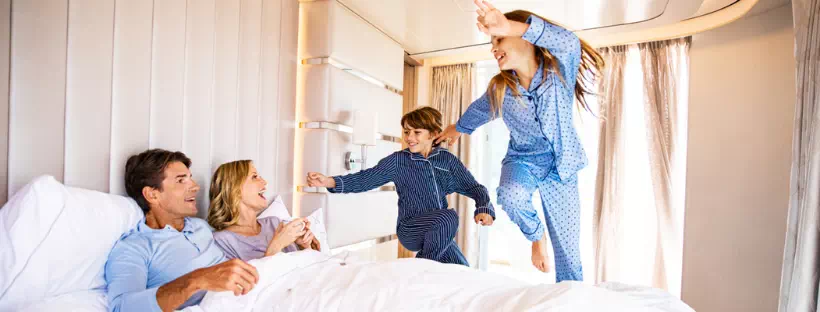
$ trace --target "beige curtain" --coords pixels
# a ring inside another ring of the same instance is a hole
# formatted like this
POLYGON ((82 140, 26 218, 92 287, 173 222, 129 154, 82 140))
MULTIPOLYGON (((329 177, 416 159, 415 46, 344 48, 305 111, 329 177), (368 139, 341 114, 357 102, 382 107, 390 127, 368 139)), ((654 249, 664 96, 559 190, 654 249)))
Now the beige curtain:
POLYGON ((793 141, 790 205, 780 295, 779 312, 799 312, 820 311, 818 307, 820 264, 820 0, 792 0, 795 32, 796 80, 797 87, 793 141))
POLYGON ((639 44, 644 82, 645 109, 651 173, 657 217, 657 237, 653 286, 668 290, 673 293, 680 293, 682 266, 682 231, 680 227, 684 200, 682 192, 675 192, 683 189, 685 185, 675 185, 684 181, 679 175, 684 175, 683 171, 675 171, 681 166, 685 166, 685 159, 679 159, 676 150, 685 147, 686 142, 678 142, 680 131, 685 131, 681 124, 686 122, 685 116, 680 116, 681 106, 687 103, 678 103, 680 98, 678 92, 688 92, 687 76, 683 74, 688 68, 688 51, 691 44, 691 37, 679 39, 639 44))
POLYGON ((598 162, 593 220, 594 274, 596 283, 606 281, 608 276, 617 271, 620 266, 618 257, 613 255, 618 249, 618 242, 622 241, 623 234, 621 224, 623 205, 622 193, 619 188, 624 185, 624 172, 619 170, 624 162, 624 153, 623 124, 621 120, 623 115, 623 98, 627 47, 622 46, 604 48, 599 51, 604 59, 606 66, 602 74, 602 79, 599 85, 599 106, 601 121, 598 152, 598 162))
MULTIPOLYGON (((444 126, 455 124, 472 102, 472 86, 475 75, 475 70, 473 64, 460 64, 433 68, 431 98, 431 106, 437 109, 442 113, 444 126)), ((473 220, 473 215, 475 208, 474 202, 466 197, 458 194, 451 194, 447 197, 451 208, 455 208, 459 216, 459 228, 456 238, 456 242, 462 250, 466 258, 473 266, 477 265, 478 258, 476 225, 473 220)), ((453 146, 448 147, 449 151, 456 155, 465 165, 469 170, 470 148, 470 136, 463 135, 453 146)))
POLYGON ((691 38, 648 43, 624 47, 604 48, 601 52, 606 63, 603 79, 599 89, 602 120, 599 147, 599 162, 594 215, 595 273, 596 283, 633 276, 647 276, 646 283, 679 295, 682 261, 682 237, 681 232, 683 201, 685 154, 685 142, 678 141, 685 127, 686 115, 681 113, 687 103, 680 103, 683 95, 688 93, 688 52, 691 38), (638 173, 624 167, 627 142, 646 139, 651 185, 639 191, 650 194, 655 200, 652 208, 657 216, 655 229, 656 245, 648 248, 654 248, 654 259, 649 260, 650 266, 630 269, 639 271, 625 271, 626 264, 620 262, 631 257, 627 247, 636 248, 635 242, 626 242, 625 234, 629 227, 645 226, 625 217, 635 205, 624 198, 626 188, 644 187, 625 184, 627 176, 638 173), (646 137, 626 137, 626 129, 637 125, 624 123, 624 117, 635 109, 643 110, 643 114, 630 114, 634 116, 643 116, 646 137), (643 77, 643 85, 636 85, 634 81, 626 81, 627 64, 631 50, 640 53, 640 72, 643 77), (643 89, 643 98, 625 98, 627 86, 630 90, 643 89), (632 101, 630 105, 625 105, 626 100, 632 101))

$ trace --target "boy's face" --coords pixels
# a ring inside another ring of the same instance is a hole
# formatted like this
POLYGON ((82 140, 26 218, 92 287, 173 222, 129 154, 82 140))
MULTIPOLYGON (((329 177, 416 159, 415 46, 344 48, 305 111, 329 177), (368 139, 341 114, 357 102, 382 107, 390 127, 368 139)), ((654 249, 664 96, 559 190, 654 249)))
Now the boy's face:
POLYGON ((408 145, 411 152, 416 153, 422 153, 428 151, 432 148, 434 133, 432 133, 428 130, 424 129, 414 128, 406 124, 404 124, 403 139, 408 145))

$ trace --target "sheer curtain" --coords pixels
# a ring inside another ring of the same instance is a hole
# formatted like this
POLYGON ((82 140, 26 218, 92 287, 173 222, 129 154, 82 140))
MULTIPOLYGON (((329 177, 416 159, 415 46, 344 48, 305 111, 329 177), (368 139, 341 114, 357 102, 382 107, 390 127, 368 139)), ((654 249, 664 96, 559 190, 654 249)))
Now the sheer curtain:
POLYGON ((688 53, 691 43, 691 37, 679 39, 639 44, 644 82, 644 91, 647 132, 647 139, 649 149, 651 172, 658 226, 653 281, 654 286, 666 289, 673 293, 680 293, 682 269, 682 228, 685 180, 685 155, 686 141, 685 130, 688 93, 688 53))
POLYGON ((682 246, 683 194, 685 186, 686 114, 688 91, 688 52, 691 40, 684 38, 673 40, 601 49, 607 65, 599 90, 602 121, 598 155, 599 159, 593 231, 595 251, 595 269, 596 282, 615 281, 647 285, 664 289, 679 296, 682 261, 682 246))
POLYGON ((790 203, 780 296, 779 312, 798 312, 819 311, 818 306, 818 278, 820 267, 820 190, 820 137, 820 60, 820 4, 820 0, 793 0, 792 4, 795 30, 796 82, 797 89, 795 111, 790 203))
MULTIPOLYGON (((443 117, 443 126, 455 124, 471 103, 473 96, 473 82, 475 75, 475 69, 473 64, 460 64, 447 66, 434 67, 432 75, 431 106, 439 110, 443 117)), ((466 197, 458 194, 450 194, 448 198, 449 206, 457 210, 459 217, 459 229, 456 236, 456 241, 471 265, 476 266, 478 258, 476 226, 473 220, 473 215, 475 208, 474 202, 466 197)), ((448 147, 448 150, 459 158, 467 168, 471 169, 470 158, 470 136, 462 135, 454 145, 448 147)))
POLYGON ((604 281, 620 268, 619 257, 615 257, 614 253, 618 250, 618 242, 623 241, 623 235, 620 217, 624 208, 621 187, 624 183, 624 170, 619 170, 624 162, 624 153, 623 124, 622 120, 623 112, 625 70, 627 58, 627 47, 623 46, 602 48, 600 52, 606 64, 599 86, 599 106, 601 121, 598 152, 598 165, 593 220, 594 272, 596 283, 604 281))

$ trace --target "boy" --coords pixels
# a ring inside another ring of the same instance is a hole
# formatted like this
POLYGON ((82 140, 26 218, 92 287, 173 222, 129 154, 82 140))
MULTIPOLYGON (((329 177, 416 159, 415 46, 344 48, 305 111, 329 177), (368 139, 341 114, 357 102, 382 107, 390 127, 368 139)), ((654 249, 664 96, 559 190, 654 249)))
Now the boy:
POLYGON ((493 223, 495 215, 487 189, 476 181, 456 156, 444 149, 433 145, 433 138, 442 131, 441 113, 432 107, 424 107, 405 114, 401 120, 403 128, 403 138, 408 148, 394 153, 381 160, 375 167, 352 174, 341 176, 327 177, 319 173, 309 172, 307 177, 308 185, 326 187, 330 193, 354 193, 368 191, 391 181, 395 183, 398 196, 399 215, 397 225, 397 236, 404 247, 412 251, 417 251, 417 257, 445 263, 469 265, 464 256, 453 240, 458 229, 458 215, 454 210, 448 209, 446 196, 454 192, 467 196, 475 200, 477 208, 473 217, 476 223, 489 226, 493 223))

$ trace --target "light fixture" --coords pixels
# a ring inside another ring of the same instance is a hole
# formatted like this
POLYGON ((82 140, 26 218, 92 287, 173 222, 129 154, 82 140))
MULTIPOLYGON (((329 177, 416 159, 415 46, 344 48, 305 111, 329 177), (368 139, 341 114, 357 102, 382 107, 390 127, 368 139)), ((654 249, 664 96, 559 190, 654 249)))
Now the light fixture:
MULTIPOLYGON (((352 143, 356 145, 361 145, 361 169, 367 169, 367 146, 376 146, 376 136, 378 121, 378 116, 375 112, 364 110, 356 110, 354 113, 354 119, 352 135, 352 143)), ((353 170, 355 164, 358 160, 353 152, 348 152, 346 155, 345 163, 347 170, 353 170)))

